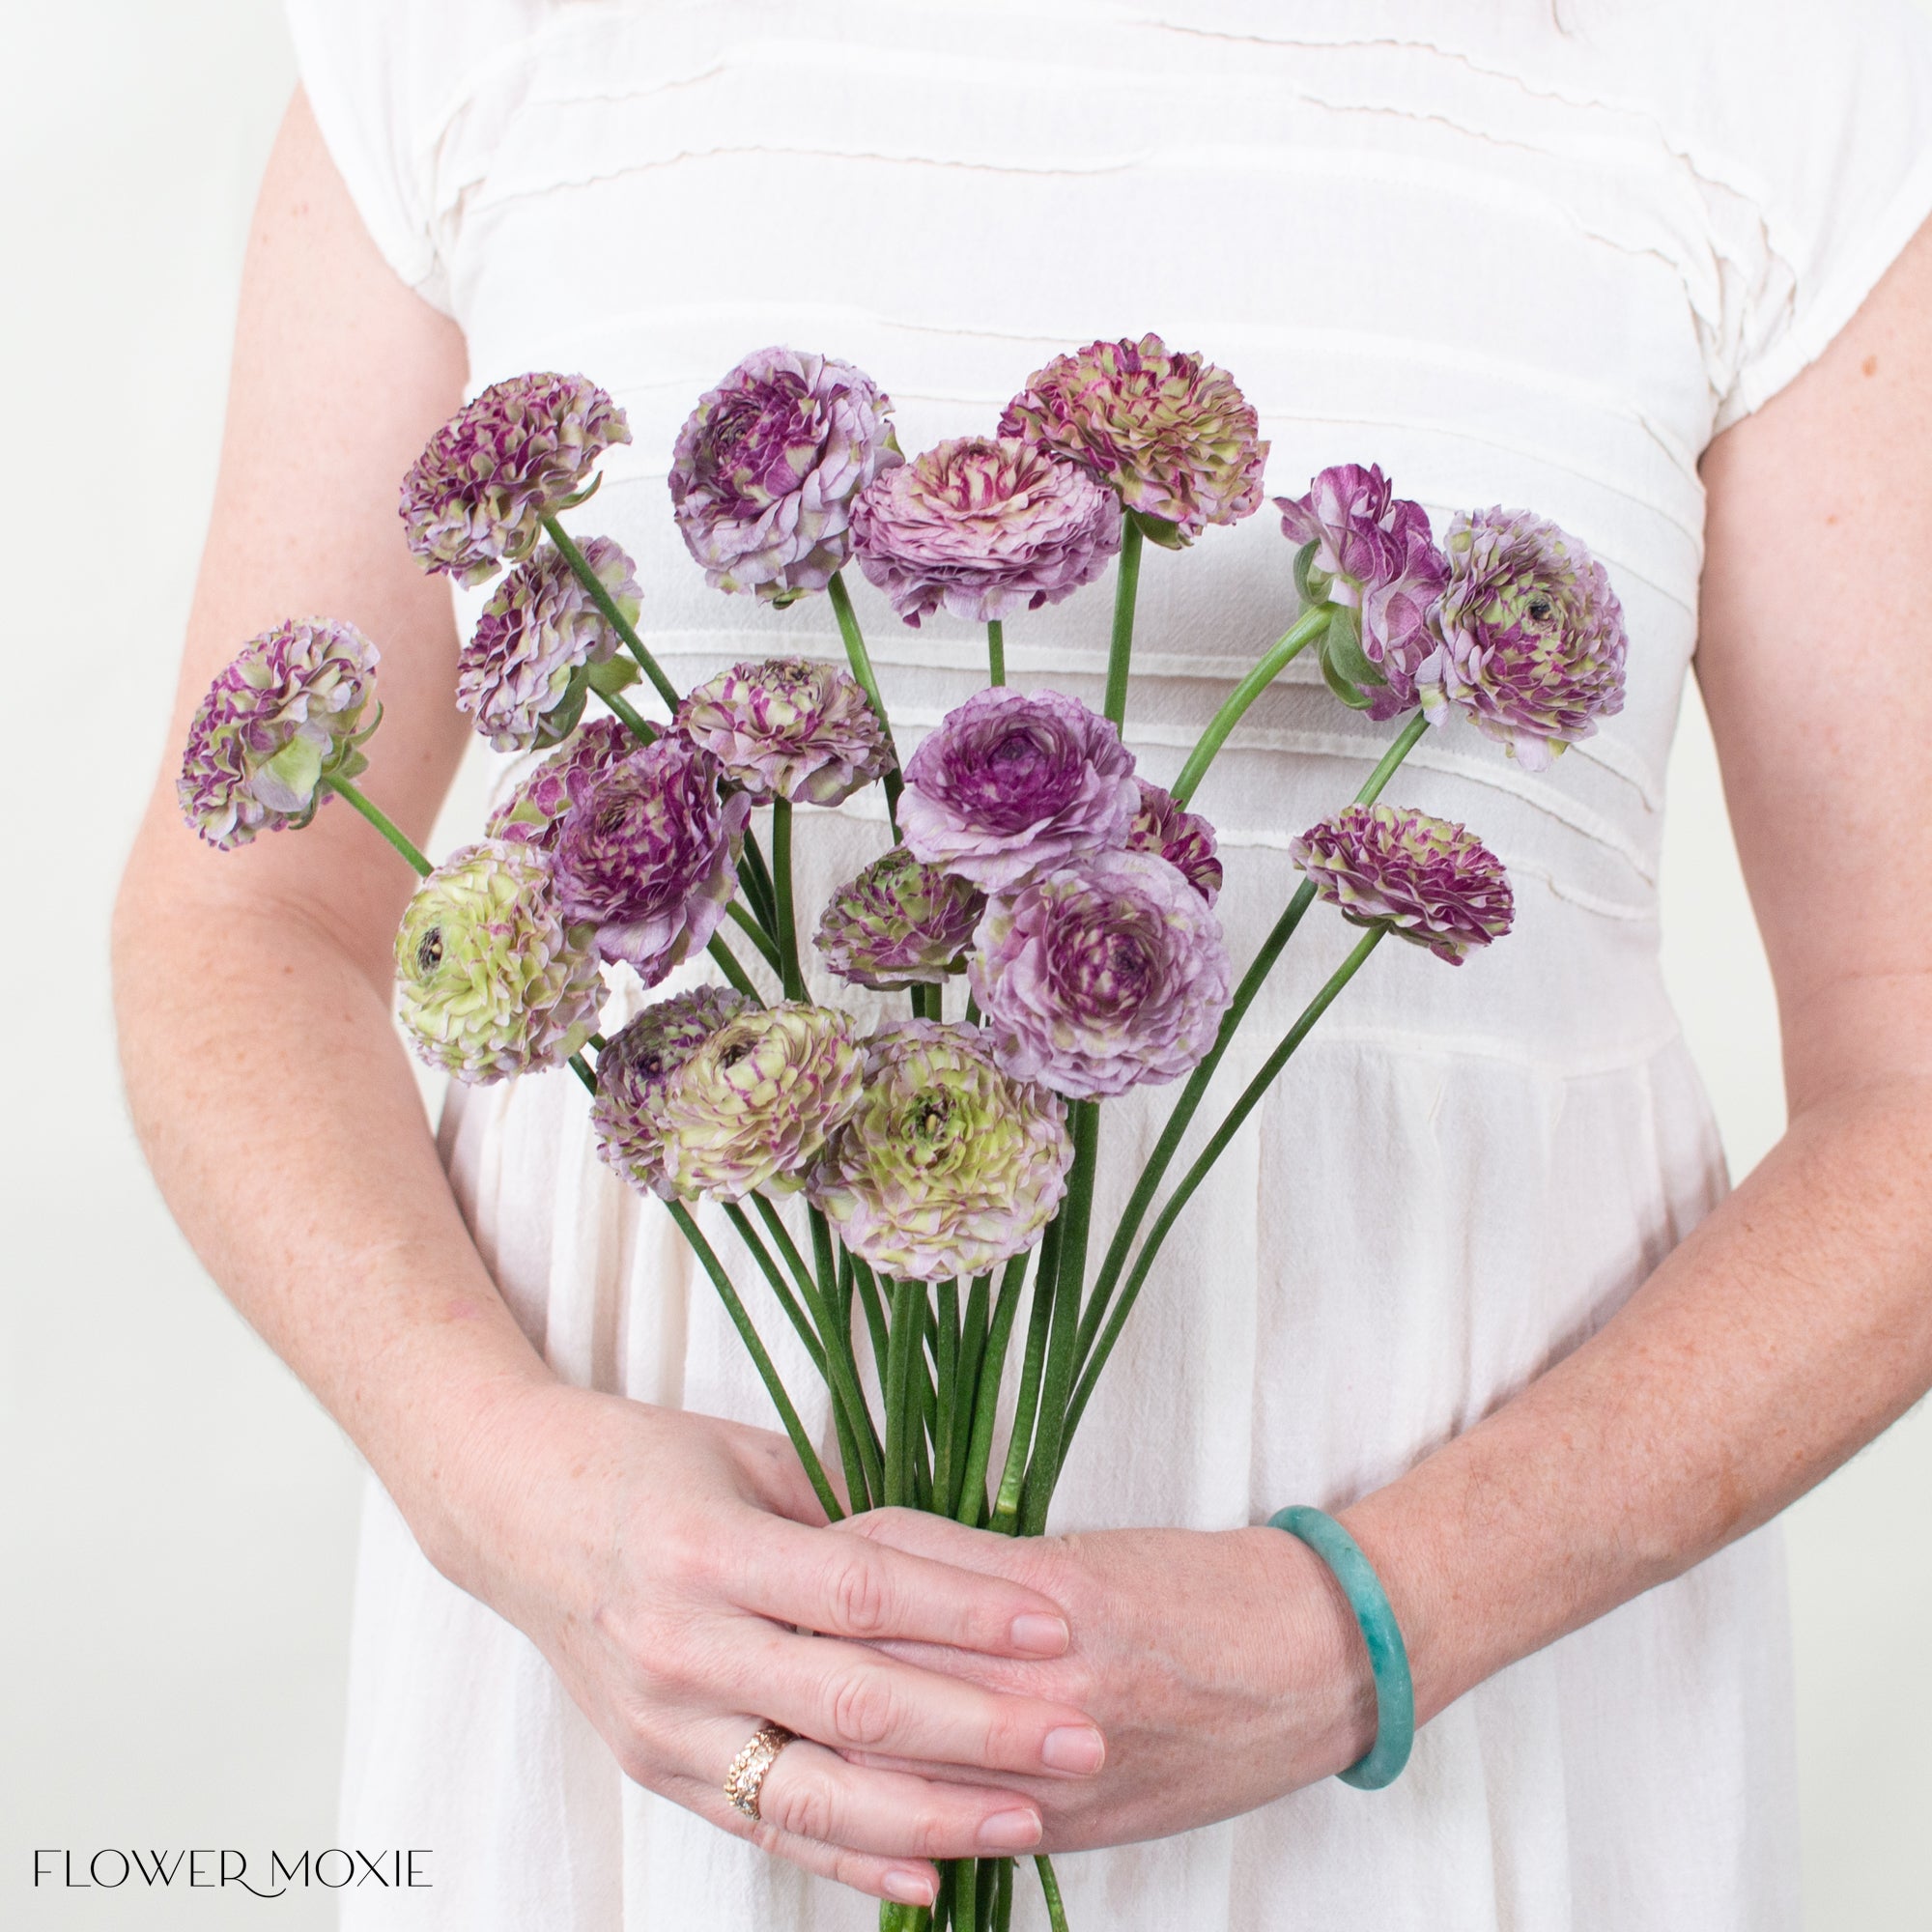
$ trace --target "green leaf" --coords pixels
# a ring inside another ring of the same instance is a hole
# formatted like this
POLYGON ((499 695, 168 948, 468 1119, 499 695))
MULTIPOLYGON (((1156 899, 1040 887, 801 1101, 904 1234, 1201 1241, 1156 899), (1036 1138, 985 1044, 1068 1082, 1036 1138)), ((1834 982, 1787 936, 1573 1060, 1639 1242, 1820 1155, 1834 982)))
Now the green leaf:
POLYGON ((1321 647, 1340 675, 1356 687, 1383 687, 1387 680, 1365 653, 1361 645, 1359 613, 1350 607, 1338 606, 1334 609, 1321 647))
POLYGON ((271 809, 291 812, 311 802, 323 769, 323 748, 303 735, 292 738, 275 756, 262 767, 261 776, 270 780, 276 796, 270 797, 258 781, 257 792, 271 809))
POLYGON ((1349 708, 1355 710, 1366 710, 1370 702, 1368 696, 1339 672, 1326 648, 1318 650, 1319 661, 1325 680, 1334 696, 1349 708))
POLYGON ((582 490, 548 506, 547 513, 553 516, 581 505, 594 497, 601 486, 602 473, 594 472, 589 483, 582 490))
POLYGON ((1190 539, 1179 525, 1131 510, 1127 514, 1146 540, 1167 550, 1179 550, 1188 546, 1190 539))
POLYGON ((1311 540, 1298 549, 1294 558, 1293 573, 1297 592, 1304 606, 1312 607, 1324 602, 1329 584, 1325 574, 1321 574, 1319 584, 1312 571, 1312 563, 1319 547, 1317 540, 1311 540))
POLYGON ((605 696, 620 693, 639 680, 640 673, 636 662, 626 654, 619 653, 604 661, 587 666, 584 675, 590 691, 605 696))

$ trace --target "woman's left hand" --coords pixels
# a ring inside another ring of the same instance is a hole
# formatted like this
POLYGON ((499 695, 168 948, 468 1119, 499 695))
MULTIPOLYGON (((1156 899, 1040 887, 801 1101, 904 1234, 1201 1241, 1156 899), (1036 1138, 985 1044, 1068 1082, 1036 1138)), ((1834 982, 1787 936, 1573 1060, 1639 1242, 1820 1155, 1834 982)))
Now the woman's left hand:
POLYGON ((1009 1785, 1037 1801, 1045 1820, 1043 1851, 1076 1850, 1153 1838, 1237 1815, 1346 1767, 1370 1747, 1376 1727, 1374 1691, 1364 1648, 1347 1602, 1319 1559, 1295 1539, 1269 1526, 1220 1532, 1143 1529, 1013 1540, 906 1510, 884 1510, 838 1525, 894 1548, 1019 1581, 1049 1596, 1067 1614, 1073 1638, 1066 1654, 1045 1662, 1005 1661, 939 1648, 892 1646, 896 1654, 984 1686, 1071 1704, 1089 1713, 1107 1742, 1101 1774, 1074 1784, 988 1774, 984 1767, 916 1767, 925 1775, 1009 1785))

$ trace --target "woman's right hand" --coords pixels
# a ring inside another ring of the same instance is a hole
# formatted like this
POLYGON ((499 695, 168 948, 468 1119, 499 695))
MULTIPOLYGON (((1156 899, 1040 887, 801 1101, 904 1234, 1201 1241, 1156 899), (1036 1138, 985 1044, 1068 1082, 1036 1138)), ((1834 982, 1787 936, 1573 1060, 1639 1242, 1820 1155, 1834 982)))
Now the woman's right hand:
POLYGON ((992 1691, 886 1657, 869 1644, 900 1638, 1006 1658, 1047 1660, 1066 1651, 1070 1633, 1061 1608, 1036 1590, 825 1529, 823 1513, 782 1435, 549 1382, 530 1386, 484 1425, 492 1449, 468 1461, 480 1473, 459 1535, 426 1539, 447 1574, 528 1634, 633 1779, 771 1852, 871 1894, 923 1905, 937 1889, 932 1859, 1026 1853, 1042 1833, 1038 1808, 1016 1791, 858 1767, 839 1753, 862 1752, 1033 1776, 1084 1776, 1097 1770, 1105 1747, 1091 1720, 1071 1706, 992 1691), (726 1802, 722 1783, 734 1755, 766 1719, 798 1734, 766 1775, 755 1827, 726 1802))

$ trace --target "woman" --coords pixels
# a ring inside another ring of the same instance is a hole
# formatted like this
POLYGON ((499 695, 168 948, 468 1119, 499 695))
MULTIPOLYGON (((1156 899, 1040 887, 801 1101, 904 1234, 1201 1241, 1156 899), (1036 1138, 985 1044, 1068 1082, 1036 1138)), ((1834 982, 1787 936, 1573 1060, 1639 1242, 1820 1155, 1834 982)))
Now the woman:
MULTIPOLYGON (((708 591, 673 538, 663 481, 673 432, 700 388, 767 341, 846 355, 892 390, 906 449, 977 429, 1050 353, 1151 327, 1231 366, 1262 412, 1277 494, 1336 460, 1378 461, 1431 509, 1524 502, 1578 533, 1607 563, 1632 631, 1628 706, 1541 776, 1453 731, 1430 736, 1396 795, 1476 827, 1512 866, 1518 931, 1463 975, 1383 948, 1207 1190, 1127 1332, 1037 1545, 891 1515, 830 1530, 666 1219, 601 1170, 566 1079, 456 1094, 436 1146, 388 1022, 389 940, 411 881, 352 813, 217 858, 183 830, 165 771, 125 884, 117 941, 128 1090, 158 1176, 213 1274, 355 1437, 381 1482, 366 1526, 346 1797, 348 1841, 434 1847, 433 1891, 345 1899, 346 1922, 502 1928, 866 1924, 865 1893, 929 1898, 935 1856, 1057 1849, 1076 1926, 1280 1925, 1657 1932, 1794 1925, 1789 1716, 1779 1552, 1759 1528, 1932 1384, 1932 912, 1916 877, 1932 725, 1918 630, 1931 596, 1932 46, 1910 14, 1759 4, 1599 5, 1566 26, 1542 4, 1219 0, 1150 13, 1098 0, 919 7, 298 0, 303 77, 266 180, 246 279, 221 483, 182 676, 179 724, 238 642, 289 613, 346 616, 383 643, 384 717, 367 787, 420 840, 469 738, 450 700, 458 625, 399 540, 396 480, 465 390, 528 368, 582 369, 613 391, 637 434, 586 512, 639 559, 646 638, 681 685, 772 649, 837 654, 820 601, 781 613, 708 591), (1663 760, 1692 646, 1781 1000, 1791 1128, 1735 1196, 1658 976, 1655 880, 1663 760), (1345 1602, 1307 1548, 1261 1523, 1289 1501, 1338 1509, 1380 1572, 1407 1634, 1424 1728, 1407 1776, 1377 1795, 1335 1784, 1375 1728, 1367 1666, 1345 1602), (795 1729, 748 1828, 720 1788, 737 1747, 767 1718, 795 1729)), ((1157 780, 1290 609, 1289 551, 1267 515, 1149 566, 1129 742, 1157 780)), ((1378 745, 1303 678, 1251 711, 1200 797, 1230 860, 1230 944, 1248 954, 1292 885, 1286 840, 1351 792, 1378 745)), ((978 679, 978 640, 940 620, 910 634, 862 601, 890 708, 908 741, 978 679)), ((1016 679, 1094 695, 1105 600, 1090 596, 1012 627, 1016 679)), ((880 849, 881 827, 843 812, 816 818, 804 902, 880 849)), ((1247 1034, 1262 1053, 1344 943, 1313 925, 1247 1034)), ((1131 1175, 1159 1107, 1110 1122, 1107 1172, 1131 1175)))

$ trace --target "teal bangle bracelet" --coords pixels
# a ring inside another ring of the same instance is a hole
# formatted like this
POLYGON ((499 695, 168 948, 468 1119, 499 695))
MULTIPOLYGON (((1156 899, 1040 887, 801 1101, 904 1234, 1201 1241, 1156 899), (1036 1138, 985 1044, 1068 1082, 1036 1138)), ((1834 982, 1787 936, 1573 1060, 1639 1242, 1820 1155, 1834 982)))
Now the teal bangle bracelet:
POLYGON ((1378 1729, 1374 1746, 1358 1762, 1338 1774, 1342 1781, 1361 1789, 1379 1789, 1393 1782, 1408 1762, 1415 1732, 1413 1684, 1403 1635, 1389 1600, 1375 1571, 1347 1528, 1318 1509, 1292 1505, 1269 1518, 1270 1524, 1297 1538, 1314 1550, 1340 1582, 1357 1621, 1368 1651, 1377 1698, 1378 1729))

